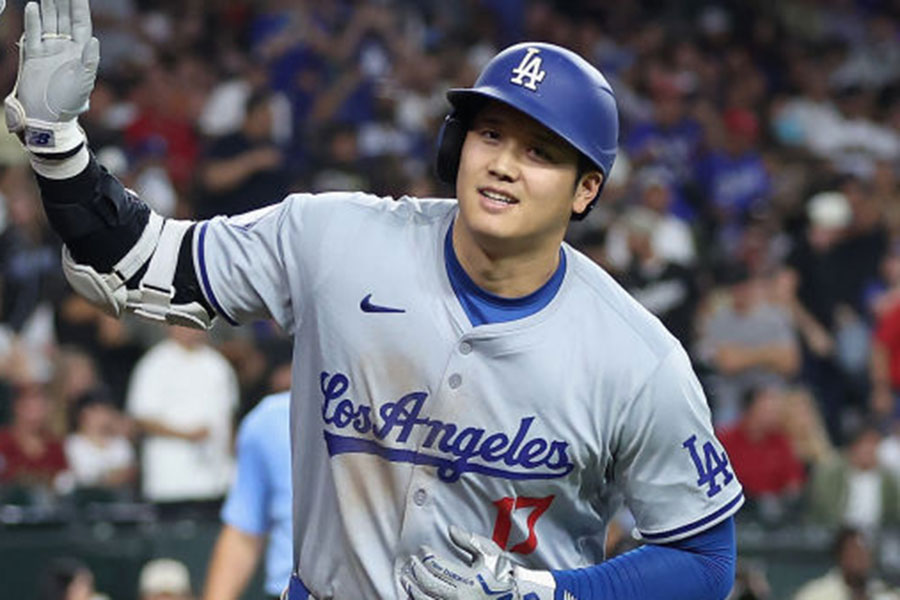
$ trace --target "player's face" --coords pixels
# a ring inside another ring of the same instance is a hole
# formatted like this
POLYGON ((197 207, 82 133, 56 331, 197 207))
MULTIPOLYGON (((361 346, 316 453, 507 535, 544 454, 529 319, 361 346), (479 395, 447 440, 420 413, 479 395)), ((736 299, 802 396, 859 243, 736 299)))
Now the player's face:
POLYGON ((578 153, 574 148, 541 124, 520 112, 502 103, 492 102, 484 107, 474 119, 463 146, 457 183, 457 195, 460 207, 459 224, 481 245, 493 251, 550 248, 556 250, 563 237, 572 212, 582 212, 594 197, 600 184, 601 176, 598 172, 583 175, 576 185, 578 170, 578 153))

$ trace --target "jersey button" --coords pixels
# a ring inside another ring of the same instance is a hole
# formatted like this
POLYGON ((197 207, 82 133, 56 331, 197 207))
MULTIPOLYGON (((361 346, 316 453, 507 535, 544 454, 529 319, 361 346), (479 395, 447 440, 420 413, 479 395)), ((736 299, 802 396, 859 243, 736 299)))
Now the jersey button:
POLYGON ((461 354, 466 355, 470 354, 472 352, 473 348, 471 343, 464 341, 459 346, 459 350, 461 354))
POLYGON ((428 493, 425 489, 419 488, 414 492, 413 496, 413 500, 416 505, 422 507, 426 502, 428 497, 428 493))
POLYGON ((460 374, 454 373, 449 376, 448 383, 451 389, 456 389, 460 387, 462 382, 462 378, 460 374))

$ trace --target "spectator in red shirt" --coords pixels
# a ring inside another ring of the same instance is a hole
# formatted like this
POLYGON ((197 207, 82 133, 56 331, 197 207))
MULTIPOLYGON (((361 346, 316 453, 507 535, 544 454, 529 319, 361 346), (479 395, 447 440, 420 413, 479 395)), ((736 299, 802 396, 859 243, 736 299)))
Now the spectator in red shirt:
POLYGON ((13 415, 11 425, 0 430, 0 484, 5 485, 50 489, 54 486, 56 477, 67 470, 67 465, 62 440, 52 434, 49 427, 50 403, 43 391, 38 385, 22 387, 14 398, 12 406, 13 415))
POLYGON ((803 465, 794 454, 790 440, 784 427, 784 393, 779 387, 757 387, 744 394, 744 413, 736 424, 719 432, 718 436, 727 451, 736 474, 742 484, 747 498, 765 504, 798 498, 806 475, 803 465))
POLYGON ((870 369, 872 388, 871 408, 878 415, 882 417, 891 417, 897 414, 896 398, 900 388, 900 301, 895 301, 892 306, 884 311, 876 323, 871 350, 870 369))

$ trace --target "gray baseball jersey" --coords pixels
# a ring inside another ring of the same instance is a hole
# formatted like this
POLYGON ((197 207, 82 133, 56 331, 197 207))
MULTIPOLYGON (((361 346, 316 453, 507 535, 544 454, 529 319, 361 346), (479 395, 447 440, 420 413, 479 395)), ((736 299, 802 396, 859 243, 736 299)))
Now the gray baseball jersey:
POLYGON ((444 265, 444 241, 456 212, 456 201, 381 198, 345 193, 291 196, 279 205, 240 217, 202 223, 195 238, 195 267, 208 301, 232 323, 270 316, 295 337, 291 410, 295 570, 315 598, 404 598, 395 581, 395 566, 424 544, 451 553, 446 531, 450 523, 493 539, 526 567, 548 569, 575 568, 602 562, 606 523, 623 500, 631 510, 641 536, 652 542, 672 541, 702 531, 735 513, 743 501, 741 488, 711 427, 709 409, 685 352, 672 336, 592 261, 565 245, 567 267, 562 285, 550 303, 536 314, 516 321, 472 327, 455 295, 444 265))

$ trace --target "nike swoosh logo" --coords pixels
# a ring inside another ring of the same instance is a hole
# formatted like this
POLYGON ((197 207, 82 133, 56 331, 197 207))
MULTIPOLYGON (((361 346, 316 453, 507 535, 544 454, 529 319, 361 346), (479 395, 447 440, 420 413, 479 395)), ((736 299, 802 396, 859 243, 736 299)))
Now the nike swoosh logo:
POLYGON ((369 294, 360 301, 360 307, 363 312, 370 313, 406 313, 405 309, 395 308, 373 304, 371 301, 372 294, 369 294))

